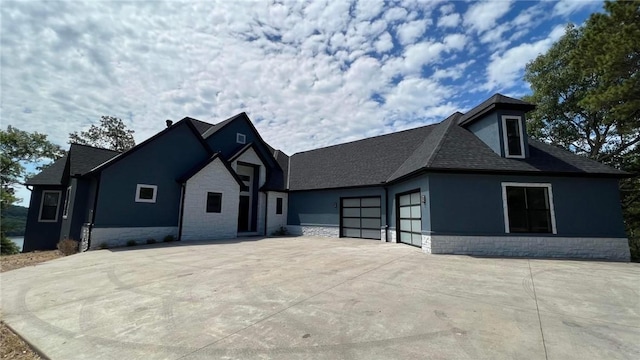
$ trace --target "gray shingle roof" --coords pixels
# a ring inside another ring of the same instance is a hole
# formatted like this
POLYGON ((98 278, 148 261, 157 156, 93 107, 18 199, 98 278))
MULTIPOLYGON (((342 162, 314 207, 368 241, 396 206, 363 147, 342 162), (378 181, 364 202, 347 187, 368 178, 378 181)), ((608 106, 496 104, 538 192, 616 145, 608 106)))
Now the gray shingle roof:
POLYGON ((204 139, 206 139, 224 127, 224 126, 238 118, 242 116, 247 116, 246 113, 242 112, 232 117, 211 126, 208 130, 201 134, 204 139))
POLYGON ((455 113, 440 123, 418 128, 295 154, 290 157, 289 180, 289 190, 305 190, 376 185, 396 181, 421 171, 448 171, 506 173, 576 175, 591 176, 595 175, 619 177, 629 174, 584 157, 578 156, 560 148, 534 140, 529 139, 529 156, 525 159, 503 158, 463 126, 473 121, 479 116, 499 105, 503 108, 512 108, 527 111, 533 109, 535 105, 497 94, 465 114, 455 113))
POLYGON ((26 181, 26 185, 58 185, 62 184, 64 176, 83 175, 87 173, 92 169, 97 166, 120 154, 116 151, 77 144, 71 144, 68 154, 64 157, 55 161, 52 165, 48 167, 38 174, 26 181))
POLYGON ((214 125, 206 122, 189 117, 185 117, 183 120, 185 119, 190 121, 194 126, 198 132, 201 136, 208 130, 213 127, 214 127, 214 125))
POLYGON ((509 108, 514 107, 526 111, 534 110, 535 105, 516 99, 508 97, 498 93, 496 94, 470 110, 458 119, 459 125, 465 125, 473 122, 479 118, 483 114, 492 109, 498 105, 503 105, 503 107, 509 108))
POLYGON ((289 189, 294 190, 330 188, 382 184, 414 151, 425 139, 434 128, 434 125, 430 125, 394 133, 295 154, 290 157, 289 180, 289 189))

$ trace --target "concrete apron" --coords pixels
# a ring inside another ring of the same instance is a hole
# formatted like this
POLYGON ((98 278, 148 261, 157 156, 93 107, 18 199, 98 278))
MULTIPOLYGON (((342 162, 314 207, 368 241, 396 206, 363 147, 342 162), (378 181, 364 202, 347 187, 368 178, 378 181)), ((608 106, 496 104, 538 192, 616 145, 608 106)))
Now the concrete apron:
POLYGON ((196 359, 224 358, 327 359, 359 358, 366 359, 546 359, 617 359, 640 358, 640 293, 638 264, 552 260, 496 259, 424 254, 417 247, 366 240, 301 237, 293 238, 246 239, 224 242, 189 242, 88 252, 1 274, 3 320, 52 359, 196 359))

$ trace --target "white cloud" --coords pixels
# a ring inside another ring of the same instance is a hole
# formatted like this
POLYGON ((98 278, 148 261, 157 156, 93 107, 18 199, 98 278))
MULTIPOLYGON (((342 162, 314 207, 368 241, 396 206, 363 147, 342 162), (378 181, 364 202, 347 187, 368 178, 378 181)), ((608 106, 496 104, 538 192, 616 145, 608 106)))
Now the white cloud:
POLYGON ((464 25, 468 26, 471 30, 481 33, 490 29, 498 24, 498 20, 508 13, 511 7, 512 3, 511 1, 484 1, 482 2, 477 2, 470 6, 464 15, 464 25))
POLYGON ((391 35, 387 32, 384 32, 377 40, 374 45, 377 51, 377 52, 382 53, 386 52, 392 49, 393 48, 393 44, 391 35))
POLYGON ((575 12, 587 9, 592 9, 601 6, 601 1, 593 0, 558 0, 553 9, 554 15, 561 16, 566 16, 570 15, 575 12))
POLYGON ((443 15, 451 14, 455 9, 455 5, 451 3, 447 4, 446 4, 440 7, 440 13, 443 15))
POLYGON ((459 14, 457 13, 450 13, 452 14, 445 15, 438 18, 437 26, 447 28, 456 27, 460 24, 461 18, 459 14))
POLYGON ((397 28, 396 32, 399 43, 403 45, 415 43, 424 33, 426 29, 429 24, 429 20, 416 20, 401 25, 397 28))
POLYGON ((563 26, 556 26, 549 34, 546 38, 532 43, 524 43, 508 50, 501 54, 497 52, 491 56, 491 61, 486 70, 487 80, 483 88, 487 90, 495 90, 508 89, 514 85, 521 77, 526 64, 551 47, 551 45, 564 35, 565 31, 563 26))

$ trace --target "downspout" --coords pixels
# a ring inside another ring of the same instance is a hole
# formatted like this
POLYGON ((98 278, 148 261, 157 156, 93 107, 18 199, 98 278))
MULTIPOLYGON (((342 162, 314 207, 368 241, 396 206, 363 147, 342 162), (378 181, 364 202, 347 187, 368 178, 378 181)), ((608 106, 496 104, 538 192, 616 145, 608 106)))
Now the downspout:
POLYGON ((184 182, 181 186, 181 197, 180 201, 179 218, 179 223, 178 236, 177 240, 180 241, 182 240, 183 218, 184 208, 184 204, 186 188, 186 184, 184 182))

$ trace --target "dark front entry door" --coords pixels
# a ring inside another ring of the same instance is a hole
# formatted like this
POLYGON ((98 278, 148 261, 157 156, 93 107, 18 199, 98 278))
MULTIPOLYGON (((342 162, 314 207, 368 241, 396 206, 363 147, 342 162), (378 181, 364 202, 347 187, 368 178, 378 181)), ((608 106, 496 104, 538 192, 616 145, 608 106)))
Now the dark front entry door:
POLYGON ((238 227, 238 232, 245 232, 249 231, 249 221, 250 201, 250 197, 242 195, 239 198, 239 204, 238 227))

